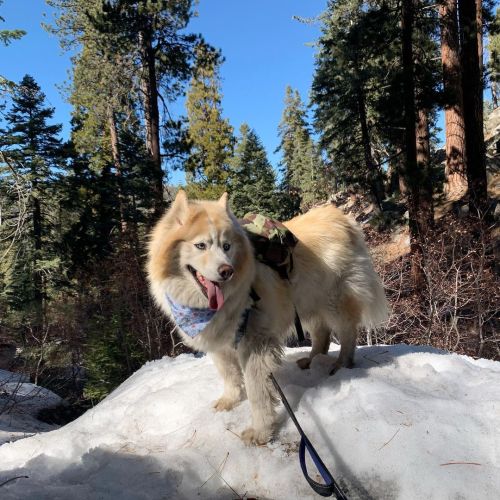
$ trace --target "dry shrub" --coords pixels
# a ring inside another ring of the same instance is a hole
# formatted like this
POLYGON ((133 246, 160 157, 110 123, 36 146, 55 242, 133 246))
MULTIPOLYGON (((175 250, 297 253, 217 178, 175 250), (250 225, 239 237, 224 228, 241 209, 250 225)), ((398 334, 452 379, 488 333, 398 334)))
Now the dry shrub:
POLYGON ((107 296, 115 303, 108 303, 109 310, 116 310, 121 307, 122 327, 136 339, 147 360, 159 359, 165 356, 174 356, 190 350, 183 345, 175 331, 175 325, 169 320, 165 314, 156 304, 149 289, 145 271, 144 251, 139 252, 132 248, 123 248, 110 262, 109 288, 114 291, 107 296))
POLYGON ((1 324, 0 338, 4 343, 11 338, 18 347, 18 354, 10 368, 14 371, 24 373, 34 382, 50 389, 63 397, 73 400, 81 398, 84 388, 92 377, 104 381, 100 394, 104 395, 129 376, 147 361, 161 358, 166 355, 174 356, 185 349, 173 331, 174 327, 153 302, 145 276, 143 254, 124 244, 116 253, 90 267, 76 277, 63 289, 52 295, 45 305, 43 327, 35 328, 25 313, 8 324, 1 324))
MULTIPOLYGON (((380 343, 391 343, 426 344, 462 354, 500 360, 499 306, 500 300, 500 281, 495 266, 495 245, 499 244, 492 238, 490 229, 484 223, 473 218, 459 218, 450 214, 439 220, 425 242, 424 268, 427 286, 421 290, 412 289, 409 254, 390 262, 375 262, 377 269, 383 281, 392 310, 386 329, 381 332, 372 333, 372 341, 380 343)), ((375 240, 380 238, 370 234, 368 240, 375 240)))

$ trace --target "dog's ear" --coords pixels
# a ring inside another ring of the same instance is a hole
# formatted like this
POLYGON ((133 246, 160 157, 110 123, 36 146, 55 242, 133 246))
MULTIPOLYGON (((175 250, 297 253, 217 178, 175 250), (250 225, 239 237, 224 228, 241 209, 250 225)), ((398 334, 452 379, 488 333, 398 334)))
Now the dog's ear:
POLYGON ((176 221, 179 225, 183 225, 188 211, 188 199, 186 193, 183 189, 179 189, 175 199, 170 209, 170 211, 175 218, 176 221))
POLYGON ((226 192, 225 191, 219 199, 218 202, 219 206, 220 205, 227 210, 228 208, 228 193, 226 192))

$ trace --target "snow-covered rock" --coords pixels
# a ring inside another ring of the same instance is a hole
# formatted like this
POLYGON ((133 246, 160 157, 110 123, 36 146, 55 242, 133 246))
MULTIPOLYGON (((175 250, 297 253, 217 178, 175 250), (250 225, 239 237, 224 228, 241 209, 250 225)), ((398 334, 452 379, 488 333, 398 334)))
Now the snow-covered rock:
POLYGON ((58 427, 39 421, 36 417, 40 410, 56 406, 62 403, 62 399, 58 395, 47 389, 31 383, 25 374, 11 372, 0 368, 0 444, 23 438, 34 433, 45 432, 58 427))
MULTIPOLYGON (((300 437, 281 406, 281 424, 275 441, 263 447, 246 447, 237 435, 249 424, 250 412, 247 400, 230 413, 214 413, 210 405, 222 392, 222 383, 209 357, 182 356, 148 363, 96 407, 73 422, 57 430, 0 446, 0 485, 11 478, 22 476, 1 486, 1 499, 192 499, 196 498, 233 499, 240 497, 267 499, 302 499, 317 498, 301 475, 297 452, 300 437)), ((309 371, 300 371, 294 362, 305 349, 287 349, 285 362, 276 375, 300 422, 331 472, 344 487, 349 498, 402 499, 496 499, 500 490, 500 362, 473 359, 428 348, 399 345, 358 348, 356 368, 328 376, 332 360, 325 356, 316 357, 309 371)))

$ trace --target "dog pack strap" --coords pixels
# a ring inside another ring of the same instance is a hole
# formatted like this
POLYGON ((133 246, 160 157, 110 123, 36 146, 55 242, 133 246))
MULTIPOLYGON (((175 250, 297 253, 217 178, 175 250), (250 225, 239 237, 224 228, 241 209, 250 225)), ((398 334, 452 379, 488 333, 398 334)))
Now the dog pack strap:
POLYGON ((296 309, 295 310, 295 327, 299 343, 300 342, 304 342, 305 338, 304 332, 303 329, 300 318, 296 309))
POLYGON ((347 498, 321 459, 300 425, 281 388, 271 372, 270 377, 272 382, 278 392, 283 403, 289 415, 296 427, 301 437, 299 449, 299 458, 302 471, 305 478, 313 490, 318 494, 325 497, 335 495, 338 500, 347 500, 347 498), (305 454, 306 448, 309 453, 318 471, 325 482, 325 484, 318 483, 311 478, 308 474, 306 465, 305 454))

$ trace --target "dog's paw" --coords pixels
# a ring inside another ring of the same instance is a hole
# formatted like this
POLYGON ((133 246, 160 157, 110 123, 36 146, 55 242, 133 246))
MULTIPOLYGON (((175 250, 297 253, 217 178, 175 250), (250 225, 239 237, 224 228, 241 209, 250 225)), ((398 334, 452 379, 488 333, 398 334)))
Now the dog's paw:
POLYGON ((309 369, 311 364, 311 360, 308 356, 307 358, 301 358, 296 361, 297 364, 302 370, 309 369))
POLYGON ((269 430, 261 430, 259 431, 252 427, 250 427, 245 430, 241 433, 241 438, 247 446, 256 445, 261 445, 266 444, 270 440, 272 436, 272 432, 269 430))
POLYGON ((329 375, 334 375, 342 368, 352 369, 354 365, 352 361, 350 361, 343 363, 342 363, 339 358, 334 364, 332 368, 329 373, 329 375))
POLYGON ((229 411, 239 404, 241 400, 240 399, 224 397, 224 396, 214 402, 213 407, 217 412, 222 411, 229 411))

